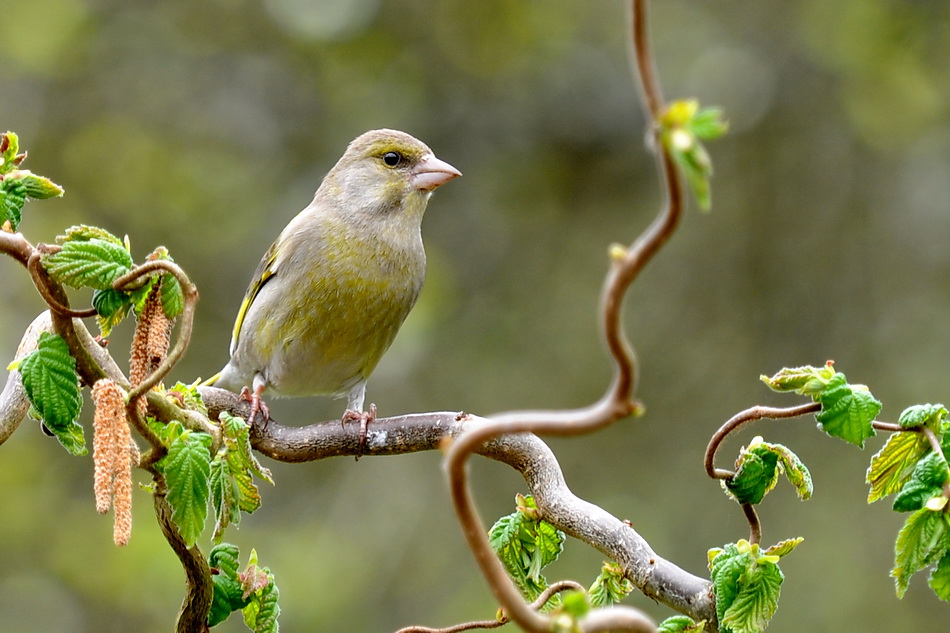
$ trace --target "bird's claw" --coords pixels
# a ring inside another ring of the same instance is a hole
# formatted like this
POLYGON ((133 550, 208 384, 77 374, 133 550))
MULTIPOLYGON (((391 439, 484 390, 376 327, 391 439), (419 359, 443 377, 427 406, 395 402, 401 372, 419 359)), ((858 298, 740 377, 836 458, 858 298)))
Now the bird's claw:
POLYGON ((376 419, 377 415, 377 408, 375 404, 370 404, 368 411, 363 412, 347 409, 344 413, 341 419, 341 426, 348 422, 354 422, 358 421, 360 424, 358 446, 358 451, 356 455, 357 462, 364 451, 368 430, 368 424, 376 419))
POLYGON ((258 414, 263 415, 262 428, 266 430, 270 416, 269 409, 266 404, 262 399, 260 394, 253 392, 246 386, 242 388, 239 397, 250 403, 250 410, 247 420, 249 425, 253 427, 257 422, 257 418, 258 414))

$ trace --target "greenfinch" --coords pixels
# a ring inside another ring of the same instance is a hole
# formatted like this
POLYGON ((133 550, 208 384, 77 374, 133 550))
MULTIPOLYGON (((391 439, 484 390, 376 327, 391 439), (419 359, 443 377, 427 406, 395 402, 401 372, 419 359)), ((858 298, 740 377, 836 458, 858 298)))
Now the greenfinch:
POLYGON ((342 421, 361 420, 360 446, 366 437, 366 424, 375 417, 375 406, 363 412, 366 383, 418 298, 425 276, 426 258, 421 235, 421 223, 430 195, 436 188, 461 174, 455 167, 437 158, 428 146, 405 132, 382 129, 366 132, 351 142, 337 164, 326 174, 311 203, 290 221, 261 259, 248 288, 234 324, 228 364, 209 383, 244 394, 251 401, 251 421, 258 411, 268 412, 261 399, 265 393, 281 396, 328 395, 349 397, 342 421))

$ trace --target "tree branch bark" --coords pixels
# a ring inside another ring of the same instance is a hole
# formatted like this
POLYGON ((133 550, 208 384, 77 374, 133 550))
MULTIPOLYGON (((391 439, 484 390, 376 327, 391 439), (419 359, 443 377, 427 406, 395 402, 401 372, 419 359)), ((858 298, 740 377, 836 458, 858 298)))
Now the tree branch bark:
MULTIPOLYGON (((588 544, 619 564, 637 588, 646 595, 698 620, 714 621, 715 605, 710 581, 692 574, 656 554, 645 539, 629 524, 596 505, 577 497, 568 487, 555 455, 541 439, 530 433, 513 433, 492 438, 476 449, 475 453, 511 466, 522 475, 544 518, 569 535, 588 544)), ((494 423, 485 418, 454 412, 431 412, 377 419, 369 425, 365 447, 359 447, 359 425, 342 425, 336 420, 299 427, 284 426, 271 419, 265 427, 256 424, 251 433, 252 447, 275 460, 294 463, 344 456, 394 455, 439 449, 455 439, 494 423)), ((231 392, 213 387, 203 387, 199 390, 213 418, 223 410, 243 417, 249 414, 250 405, 231 392)))

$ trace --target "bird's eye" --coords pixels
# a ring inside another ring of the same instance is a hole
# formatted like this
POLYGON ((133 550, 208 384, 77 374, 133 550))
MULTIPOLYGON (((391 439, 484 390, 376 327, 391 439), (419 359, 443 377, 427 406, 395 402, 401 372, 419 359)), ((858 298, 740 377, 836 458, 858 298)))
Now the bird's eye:
POLYGON ((384 163, 388 166, 393 167, 397 166, 403 160, 403 156, 397 152, 393 151, 389 151, 382 155, 382 159, 384 163))

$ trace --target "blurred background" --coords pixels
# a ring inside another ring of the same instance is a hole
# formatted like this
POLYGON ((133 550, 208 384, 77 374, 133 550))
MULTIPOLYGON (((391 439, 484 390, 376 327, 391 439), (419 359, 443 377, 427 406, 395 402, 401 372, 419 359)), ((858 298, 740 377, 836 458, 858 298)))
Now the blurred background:
MULTIPOLYGON (((0 128, 16 131, 31 156, 24 166, 66 187, 64 199, 27 205, 21 230, 32 243, 50 241, 72 223, 90 223, 130 237, 137 259, 164 244, 201 289, 195 338, 174 379, 208 377, 225 363, 233 318, 257 260, 285 223, 302 208, 350 139, 371 128, 393 126, 415 134, 466 175, 435 194, 424 225, 430 273, 422 299, 368 386, 381 415, 448 409, 487 414, 512 408, 581 406, 601 396, 611 372, 598 336, 597 303, 611 242, 631 243, 663 202, 628 61, 624 2, 493 0, 163 0, 0 0, 0 128)), ((712 214, 688 210, 681 229, 630 292, 626 320, 642 366, 639 393, 648 413, 593 436, 550 442, 575 493, 632 522, 662 556, 706 576, 706 549, 747 536, 741 513, 702 472, 702 452, 712 432, 733 413, 755 404, 797 404, 800 398, 773 396, 757 379, 786 365, 835 363, 854 382, 870 384, 889 421, 914 402, 946 401, 950 248, 950 6, 945 0, 759 0, 755 2, 665 0, 652 7, 652 35, 666 95, 724 107, 732 131, 710 147, 715 166, 712 214)), ((435 626, 494 616, 495 606, 455 523, 437 453, 287 466, 269 461, 278 485, 263 488, 264 507, 226 535, 247 555, 252 546, 278 576, 284 631, 390 631, 413 623, 435 626)), ((90 459, 71 457, 29 421, 0 451, 0 631, 78 632, 169 631, 182 596, 183 574, 155 526, 148 494, 136 491, 132 542, 124 550, 112 546, 111 519, 94 513, 90 459)), ((813 419, 758 424, 754 432, 792 447, 812 470, 816 497, 802 505, 784 481, 761 507, 765 544, 800 535, 806 543, 782 563, 787 577, 773 631, 932 630, 948 616, 919 573, 901 602, 892 585, 893 541, 903 520, 884 503, 866 506, 865 468, 883 437, 861 451, 816 431, 813 419)), ((0 359, 11 359, 23 329, 43 306, 19 265, 1 259, 0 359)), ((473 461, 480 505, 487 522, 509 512, 524 483, 506 466, 473 461)), ((344 402, 317 398, 269 403, 281 422, 300 425, 340 416, 344 402)), ((593 581, 603 557, 581 543, 571 542, 547 577, 593 581)), ((672 613, 637 594, 626 600, 661 619, 672 613)), ((113 336, 111 350, 124 359, 129 325, 113 336)), ((724 466, 751 434, 725 446, 724 466)), ((238 615, 220 629, 245 631, 238 615)))

